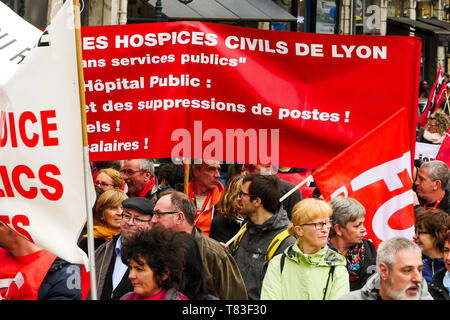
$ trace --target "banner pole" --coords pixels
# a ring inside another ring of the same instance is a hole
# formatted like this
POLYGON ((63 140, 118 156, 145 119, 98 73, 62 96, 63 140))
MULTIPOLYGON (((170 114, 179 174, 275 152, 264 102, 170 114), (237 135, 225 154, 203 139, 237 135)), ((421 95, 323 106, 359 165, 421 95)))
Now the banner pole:
POLYGON ((87 223, 88 241, 89 271, 90 275, 90 284, 91 300, 97 300, 97 292, 94 254, 95 250, 93 232, 93 227, 92 206, 89 192, 87 186, 88 181, 93 179, 90 173, 89 160, 88 140, 87 135, 87 123, 85 103, 84 78, 84 74, 82 64, 81 26, 80 9, 80 5, 79 0, 73 0, 74 8, 75 32, 78 76, 79 91, 80 99, 81 122, 82 128, 83 150, 84 181, 86 204, 87 223))
POLYGON ((313 179, 313 177, 314 176, 310 175, 301 182, 284 195, 280 198, 280 202, 284 201, 287 197, 288 197, 299 188, 305 184, 313 179))
POLYGON ((244 232, 246 231, 246 227, 244 228, 243 228, 235 235, 229 240, 226 242, 226 246, 228 246, 238 237, 244 232))
POLYGON ((184 169, 185 169, 184 174, 184 193, 189 196, 188 192, 189 180, 190 163, 190 159, 186 158, 185 160, 184 169))
POLYGON ((445 112, 446 109, 450 107, 448 106, 449 102, 449 96, 447 92, 447 89, 445 89, 446 99, 446 103, 444 105, 443 111, 445 112))

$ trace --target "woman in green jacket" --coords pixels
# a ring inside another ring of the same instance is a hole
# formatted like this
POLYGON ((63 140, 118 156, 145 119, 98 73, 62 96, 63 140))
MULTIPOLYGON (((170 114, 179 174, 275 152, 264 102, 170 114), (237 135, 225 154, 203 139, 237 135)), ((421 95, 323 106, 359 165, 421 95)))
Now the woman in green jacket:
POLYGON ((297 203, 294 207, 292 213, 292 222, 288 228, 289 233, 297 238, 296 243, 285 250, 283 254, 277 255, 270 260, 263 282, 261 296, 261 300, 328 300, 337 299, 349 292, 349 276, 346 267, 345 257, 327 247, 329 231, 331 226, 330 217, 332 213, 331 206, 324 201, 312 198, 307 198, 297 203))

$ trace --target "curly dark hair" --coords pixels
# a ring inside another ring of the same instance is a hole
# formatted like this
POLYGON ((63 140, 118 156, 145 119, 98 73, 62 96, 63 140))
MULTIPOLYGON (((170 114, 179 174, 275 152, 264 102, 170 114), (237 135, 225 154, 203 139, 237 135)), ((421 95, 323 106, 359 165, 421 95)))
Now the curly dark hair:
POLYGON ((182 232, 156 226, 149 230, 139 230, 123 244, 121 252, 122 261, 128 265, 131 258, 140 265, 146 263, 150 267, 154 274, 155 281, 161 289, 178 288, 180 284, 183 270, 187 247, 182 236, 182 232), (163 280, 165 275, 168 275, 167 279, 163 280))

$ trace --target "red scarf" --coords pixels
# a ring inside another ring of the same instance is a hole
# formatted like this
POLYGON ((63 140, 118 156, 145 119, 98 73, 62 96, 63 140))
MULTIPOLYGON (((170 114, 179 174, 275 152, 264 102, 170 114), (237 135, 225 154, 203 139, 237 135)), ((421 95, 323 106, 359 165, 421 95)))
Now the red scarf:
POLYGON ((147 193, 151 191, 154 186, 156 182, 156 178, 154 175, 152 178, 146 185, 142 191, 139 196, 138 196, 135 194, 130 193, 130 197, 141 197, 145 197, 147 193))
POLYGON ((48 271, 55 260, 56 256, 45 250, 41 250, 25 256, 16 257, 10 254, 7 250, 0 248, 0 293, 2 297, 8 300, 37 300, 39 289, 41 284, 48 272, 48 271))

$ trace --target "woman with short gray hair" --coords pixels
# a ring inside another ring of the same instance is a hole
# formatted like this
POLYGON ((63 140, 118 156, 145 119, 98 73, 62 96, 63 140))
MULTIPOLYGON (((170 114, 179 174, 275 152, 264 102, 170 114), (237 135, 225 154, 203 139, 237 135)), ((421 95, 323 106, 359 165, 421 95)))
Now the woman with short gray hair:
POLYGON ((333 210, 331 218, 332 225, 328 246, 332 249, 346 257, 347 263, 347 269, 349 273, 350 285, 350 291, 358 290, 363 287, 367 280, 376 270, 376 249, 373 243, 364 238, 366 231, 364 224, 366 210, 357 200, 352 198, 336 197, 329 202, 333 210))

